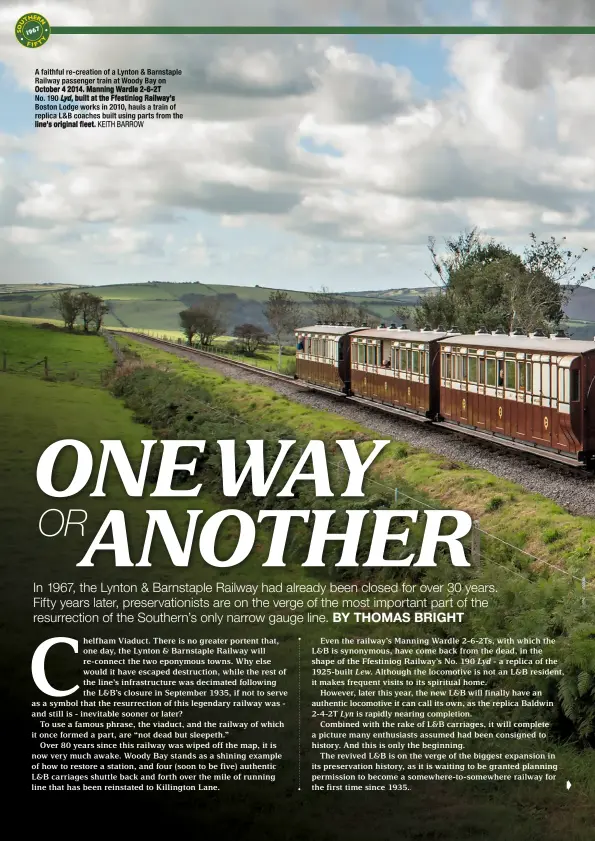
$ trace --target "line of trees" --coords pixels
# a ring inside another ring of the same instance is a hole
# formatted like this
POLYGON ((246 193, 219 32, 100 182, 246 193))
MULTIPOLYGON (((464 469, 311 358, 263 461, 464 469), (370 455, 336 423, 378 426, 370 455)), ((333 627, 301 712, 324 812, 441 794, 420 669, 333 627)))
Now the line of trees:
POLYGON ((325 323, 339 324, 350 323, 356 326, 369 326, 378 322, 379 318, 367 309, 363 304, 354 302, 340 293, 331 292, 328 288, 323 286, 319 291, 309 293, 310 306, 312 321, 316 323, 325 323))
MULTIPOLYGON (((260 325, 249 322, 236 325, 232 332, 240 351, 245 354, 252 356, 260 349, 274 343, 278 350, 278 365, 281 370, 284 343, 291 338, 295 329, 300 326, 303 316, 302 308, 287 291, 271 290, 263 310, 269 326, 270 333, 260 325)), ((211 346, 216 338, 225 334, 229 329, 226 318, 225 307, 221 299, 215 296, 207 296, 179 314, 181 328, 189 345, 197 343, 203 348, 211 346)))
POLYGON ((54 293, 53 298, 53 307, 59 313, 67 330, 73 330, 79 317, 85 332, 98 332, 102 326, 105 315, 109 312, 109 307, 102 297, 88 292, 81 292, 67 289, 54 293))
MULTIPOLYGON (((289 292, 281 290, 271 290, 262 310, 268 324, 268 331, 262 326, 248 321, 233 327, 233 336, 241 352, 247 355, 253 355, 260 349, 272 344, 277 348, 279 370, 282 366, 282 356, 285 343, 293 339, 293 330, 309 322, 350 323, 361 325, 376 323, 379 319, 362 306, 356 304, 338 293, 334 293, 323 287, 320 291, 309 293, 309 305, 304 306, 294 300, 289 292)), ((179 314, 181 328, 189 345, 198 344, 203 348, 211 346, 215 339, 231 331, 226 312, 225 301, 220 296, 205 296, 179 314)))
MULTIPOLYGON (((564 318, 564 308, 577 288, 595 278, 595 266, 579 274, 579 266, 586 249, 574 252, 566 247, 564 238, 539 240, 533 232, 521 256, 497 240, 483 238, 477 228, 446 240, 443 251, 439 253, 434 236, 427 241, 433 269, 427 274, 437 288, 422 297, 417 307, 396 308, 393 317, 412 326, 449 329, 454 327, 463 332, 473 332, 482 326, 489 330, 503 328, 510 332, 517 330, 527 333, 540 329, 547 333, 558 330, 564 318)), ((234 336, 242 352, 251 355, 267 344, 274 343, 278 350, 280 370, 283 346, 296 328, 310 322, 369 326, 378 323, 378 315, 343 295, 322 287, 319 291, 308 294, 309 306, 299 305, 287 291, 272 290, 263 308, 269 327, 269 333, 257 324, 245 322, 235 327, 234 336)), ((201 347, 207 347, 227 330, 225 311, 219 298, 213 296, 204 298, 180 314, 181 325, 190 345, 197 337, 201 347)))

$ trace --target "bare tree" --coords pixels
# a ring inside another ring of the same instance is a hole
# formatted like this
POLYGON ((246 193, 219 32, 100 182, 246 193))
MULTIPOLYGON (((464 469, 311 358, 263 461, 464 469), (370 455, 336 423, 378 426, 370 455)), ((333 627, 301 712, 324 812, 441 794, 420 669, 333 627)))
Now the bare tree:
POLYGON ((301 314, 301 307, 287 292, 279 290, 272 290, 263 310, 271 329, 272 335, 278 347, 278 369, 281 370, 283 341, 298 325, 301 314))
POLYGON ((93 295, 92 298, 91 307, 89 315, 89 323, 94 324, 95 332, 98 333, 102 326, 104 318, 110 311, 110 307, 104 300, 102 297, 93 295))
POLYGON ((215 337, 223 333, 225 324, 223 316, 223 308, 216 296, 206 298, 189 309, 179 313, 182 329, 190 345, 192 344, 194 336, 198 335, 200 347, 207 347, 211 345, 215 337))
POLYGON ((80 307, 79 312, 83 325, 83 331, 88 333, 91 314, 93 306, 93 299, 95 296, 88 292, 82 292, 79 296, 79 303, 80 307))
POLYGON ((66 326, 69 330, 73 329, 77 318, 81 311, 81 304, 80 295, 74 291, 66 289, 55 293, 52 297, 54 309, 58 311, 66 326))
POLYGON ((197 315, 194 309, 190 308, 179 313, 179 317, 182 331, 186 337, 188 346, 192 346, 197 330, 197 326, 196 319, 197 315))
POLYGON ((260 326, 249 323, 245 323, 235 327, 234 334, 243 352, 248 355, 252 356, 258 349, 266 344, 268 337, 267 333, 260 326))
POLYGON ((88 292, 82 292, 79 296, 80 311, 79 312, 83 325, 84 332, 89 332, 89 325, 95 325, 95 332, 99 331, 105 315, 109 310, 109 306, 104 302, 103 298, 88 292))

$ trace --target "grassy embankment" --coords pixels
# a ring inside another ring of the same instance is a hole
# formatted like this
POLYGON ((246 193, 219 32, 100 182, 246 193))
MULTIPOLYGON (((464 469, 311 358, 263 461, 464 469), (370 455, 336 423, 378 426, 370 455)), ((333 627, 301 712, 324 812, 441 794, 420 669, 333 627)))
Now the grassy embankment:
MULTIPOLYGON (((10 643, 11 672, 27 693, 30 647, 50 629, 29 630, 31 586, 24 569, 36 580, 138 581, 138 570, 113 570, 108 557, 84 574, 74 567, 89 539, 44 540, 35 529, 40 512, 57 503, 42 496, 35 484, 35 466, 42 449, 58 438, 77 438, 87 442, 96 455, 101 438, 120 438, 131 456, 140 455, 140 440, 155 434, 133 420, 132 413, 100 387, 99 369, 112 363, 101 339, 44 332, 48 356, 58 355, 65 339, 86 343, 93 351, 84 385, 47 382, 24 376, 0 375, 1 404, 10 408, 0 415, 2 450, 0 484, 10 490, 3 505, 3 614, 10 643)), ((316 828, 319 837, 359 839, 364 825, 380 840, 395 837, 449 841, 480 836, 511 841, 552 841, 562 832, 575 839, 589 838, 594 767, 590 755, 562 748, 557 751, 561 777, 573 779, 573 789, 538 787, 470 786, 460 790, 438 785, 416 789, 406 797, 367 794, 360 796, 324 794, 315 798, 303 791, 298 794, 290 767, 268 794, 258 793, 260 818, 255 822, 252 799, 239 791, 233 798, 238 819, 255 824, 245 835, 247 839, 291 825, 296 837, 309 837, 316 828)), ((251 388, 137 345, 135 349, 147 359, 223 396, 226 402, 232 400, 250 429, 273 423, 298 428, 303 435, 314 437, 368 437, 366 431, 331 414, 310 412, 265 389, 251 388)), ((381 464, 379 478, 416 483, 435 499, 451 490, 447 480, 456 472, 419 453, 407 454, 397 443, 381 464)), ((112 476, 107 500, 79 497, 68 501, 68 507, 86 508, 92 530, 97 527, 108 509, 124 508, 135 557, 142 538, 147 499, 128 499, 112 476)), ((532 508, 550 523, 552 516, 558 517, 558 527, 568 527, 575 520, 552 506, 536 497, 528 498, 515 486, 506 487, 476 470, 470 475, 476 487, 471 499, 484 508, 495 493, 508 494, 504 506, 524 505, 524 519, 532 508)), ((221 575, 239 583, 262 580, 261 559, 256 556, 232 571, 215 571, 198 561, 184 573, 184 581, 222 580, 221 575)), ((282 639, 282 661, 288 666, 292 686, 296 678, 296 628, 285 627, 277 635, 282 639)), ((180 581, 180 570, 173 570, 162 553, 157 551, 150 575, 143 571, 143 580, 153 575, 163 581, 180 581)), ((22 360, 33 360, 39 350, 34 329, 24 326, 18 339, 22 360)), ((213 799, 200 819, 210 821, 213 828, 229 814, 230 800, 213 799)), ((177 525, 183 525, 188 501, 162 499, 177 525)), ((305 652, 316 642, 321 629, 308 625, 299 627, 305 652)), ((304 569, 294 566, 275 580, 308 581, 304 569)), ((201 504, 206 516, 221 504, 201 493, 201 504)), ((180 807, 190 815, 196 808, 196 798, 180 799, 180 807)), ((298 720, 294 691, 287 711, 288 721, 298 720)), ((233 626, 234 635, 254 636, 253 626, 233 626)), ((66 484, 69 468, 68 460, 60 465, 61 481, 66 484)), ((106 633, 107 627, 86 626, 85 634, 106 633)), ((221 635, 220 630, 201 625, 201 632, 221 635)), ((490 517, 503 514, 500 507, 490 517)), ((6 335, 0 324, 0 339, 6 335)), ((287 737, 295 741, 294 730, 287 737)))
MULTIPOLYGON (((230 346, 237 341, 233 336, 221 336, 215 338, 211 346, 206 349, 210 352, 219 353, 225 357, 272 371, 279 372, 279 364, 278 347, 271 345, 259 349, 251 356, 230 350, 230 346)), ((284 345, 281 361, 281 373, 292 375, 295 373, 295 345, 284 345)), ((145 334, 156 339, 163 339, 175 342, 179 340, 186 344, 186 338, 182 332, 178 330, 167 331, 155 330, 140 330, 145 334)), ((134 328, 130 328, 123 332, 134 332, 134 328)))

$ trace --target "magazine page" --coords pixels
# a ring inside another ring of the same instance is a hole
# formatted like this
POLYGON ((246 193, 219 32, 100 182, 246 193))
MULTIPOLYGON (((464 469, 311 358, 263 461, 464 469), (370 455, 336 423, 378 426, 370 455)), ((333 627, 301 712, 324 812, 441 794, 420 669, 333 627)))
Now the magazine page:
POLYGON ((58 1, 2 5, 0 68, 0 482, 1 646, 6 758, 20 828, 126 837, 186 831, 211 837, 309 839, 584 841, 595 838, 595 337, 593 106, 595 15, 588 4, 526 1, 275 3, 58 1))

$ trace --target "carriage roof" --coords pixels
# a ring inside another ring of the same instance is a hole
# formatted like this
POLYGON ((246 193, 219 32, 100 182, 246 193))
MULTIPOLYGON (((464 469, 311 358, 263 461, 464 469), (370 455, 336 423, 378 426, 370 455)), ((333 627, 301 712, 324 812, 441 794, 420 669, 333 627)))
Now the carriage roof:
POLYGON ((553 338, 522 335, 492 334, 475 333, 477 334, 457 335, 441 340, 441 344, 447 344, 453 346, 458 346, 545 353, 564 355, 581 355, 595 350, 595 341, 578 340, 566 337, 553 338))
POLYGON ((394 341, 429 342, 448 337, 456 334, 451 334, 447 331, 422 330, 416 331, 397 328, 361 328, 352 333, 352 337, 382 339, 394 341))
POLYGON ((332 335, 336 335, 341 336, 352 332, 356 329, 352 326, 342 325, 333 325, 315 324, 317 325, 302 327, 297 329, 295 334, 309 334, 332 335))

